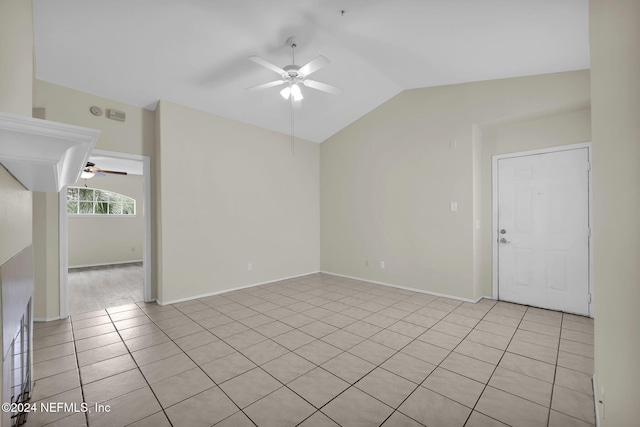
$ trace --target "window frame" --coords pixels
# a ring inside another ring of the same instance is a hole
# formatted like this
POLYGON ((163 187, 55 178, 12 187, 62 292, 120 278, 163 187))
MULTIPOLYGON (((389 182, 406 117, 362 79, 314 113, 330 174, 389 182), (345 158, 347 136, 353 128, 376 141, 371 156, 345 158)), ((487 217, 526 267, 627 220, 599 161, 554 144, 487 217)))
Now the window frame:
POLYGON ((90 187, 67 186, 67 204, 66 208, 68 216, 79 217, 137 217, 137 201, 133 198, 113 191, 90 187), (113 213, 112 212, 111 206, 119 203, 121 212, 127 204, 132 208, 132 213, 113 213), (91 212, 81 212, 82 203, 86 204, 91 203, 92 205, 91 212), (82 198, 81 194, 92 191, 92 200, 82 198), (70 204, 76 202, 75 212, 70 211, 70 204), (102 205, 105 212, 97 212, 97 205, 102 205), (73 190, 78 190, 75 195, 72 194, 73 190), (102 197, 98 196, 100 193, 102 197))

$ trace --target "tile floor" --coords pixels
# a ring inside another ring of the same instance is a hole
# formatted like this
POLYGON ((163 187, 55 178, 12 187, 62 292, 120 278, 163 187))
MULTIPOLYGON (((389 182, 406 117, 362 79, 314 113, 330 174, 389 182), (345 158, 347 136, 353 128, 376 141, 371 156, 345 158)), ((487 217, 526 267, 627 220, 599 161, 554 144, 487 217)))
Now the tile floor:
POLYGON ((76 315, 64 320, 34 325, 34 386, 32 402, 86 402, 93 409, 96 402, 110 406, 110 413, 31 413, 26 426, 191 426, 432 426, 587 426, 595 424, 591 379, 593 368, 593 319, 491 300, 474 304, 322 274, 317 274, 167 306, 139 303, 76 315))

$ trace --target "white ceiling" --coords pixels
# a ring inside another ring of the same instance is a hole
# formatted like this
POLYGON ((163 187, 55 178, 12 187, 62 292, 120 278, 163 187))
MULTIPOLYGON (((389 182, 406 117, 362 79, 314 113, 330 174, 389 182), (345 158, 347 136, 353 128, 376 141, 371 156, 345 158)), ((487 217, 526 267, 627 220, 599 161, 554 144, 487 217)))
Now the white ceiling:
POLYGON ((277 79, 276 74, 248 60, 250 55, 258 55, 280 66, 291 64, 291 49, 284 43, 289 36, 297 36, 296 64, 302 65, 320 54, 330 58, 331 64, 314 74, 312 78, 345 89, 341 95, 335 96, 305 88, 302 108, 295 111, 296 135, 316 142, 321 142, 401 91, 406 89, 589 68, 588 23, 588 0, 162 0, 34 0, 36 78, 138 106, 152 109, 162 99, 285 133, 290 133, 290 105, 279 96, 277 87, 258 92, 247 92, 245 88, 277 79))

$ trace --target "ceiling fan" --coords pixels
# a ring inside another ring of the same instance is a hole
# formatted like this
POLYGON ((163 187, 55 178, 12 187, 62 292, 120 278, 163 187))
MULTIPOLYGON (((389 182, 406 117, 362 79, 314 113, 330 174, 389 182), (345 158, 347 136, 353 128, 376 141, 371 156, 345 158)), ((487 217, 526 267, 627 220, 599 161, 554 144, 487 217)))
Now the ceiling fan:
POLYGON ((85 169, 81 173, 80 178, 85 179, 89 179, 95 176, 105 176, 105 174, 127 175, 127 172, 119 171, 106 170, 100 169, 95 167, 95 163, 91 162, 87 162, 85 169))
POLYGON ((297 46, 295 37, 289 37, 286 42, 292 49, 292 64, 281 68, 270 62, 258 56, 252 56, 248 58, 258 64, 280 75, 280 79, 248 88, 247 90, 260 90, 282 85, 288 84, 280 93, 284 99, 295 101, 300 101, 304 98, 299 84, 310 88, 336 95, 342 93, 342 89, 328 84, 309 79, 307 77, 330 63, 329 59, 321 55, 317 57, 305 65, 301 66, 295 65, 295 49, 297 46))

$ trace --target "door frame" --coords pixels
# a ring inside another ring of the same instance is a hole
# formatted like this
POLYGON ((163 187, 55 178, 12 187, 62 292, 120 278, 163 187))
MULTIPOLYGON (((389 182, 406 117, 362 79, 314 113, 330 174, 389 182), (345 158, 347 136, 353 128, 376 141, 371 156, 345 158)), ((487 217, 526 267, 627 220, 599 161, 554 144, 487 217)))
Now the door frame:
POLYGON ((592 157, 591 142, 581 143, 517 152, 492 156, 492 262, 493 266, 492 289, 492 298, 499 301, 498 270, 498 246, 497 242, 498 228, 498 170, 497 165, 499 160, 504 159, 573 150, 586 148, 590 166, 588 170, 588 223, 590 232, 588 237, 589 265, 589 270, 588 274, 589 280, 588 286, 591 297, 589 304, 589 317, 593 317, 594 313, 594 303, 593 268, 593 246, 592 242, 593 228, 592 220, 593 220, 592 208, 593 204, 592 185, 592 171, 593 161, 592 157))
MULTIPOLYGON (((143 298, 145 302, 152 302, 151 293, 151 180, 150 157, 146 156, 101 150, 94 150, 89 154, 100 156, 139 161, 143 162, 143 210, 144 230, 143 265, 143 298)), ((67 202, 67 185, 59 193, 59 314, 60 318, 64 318, 68 317, 68 299, 67 295, 68 275, 68 218, 66 206, 67 202)))

